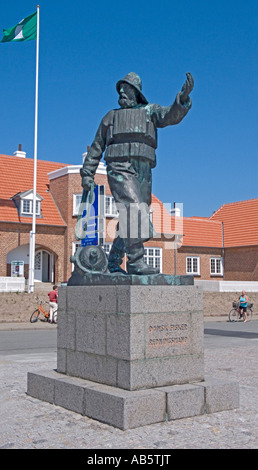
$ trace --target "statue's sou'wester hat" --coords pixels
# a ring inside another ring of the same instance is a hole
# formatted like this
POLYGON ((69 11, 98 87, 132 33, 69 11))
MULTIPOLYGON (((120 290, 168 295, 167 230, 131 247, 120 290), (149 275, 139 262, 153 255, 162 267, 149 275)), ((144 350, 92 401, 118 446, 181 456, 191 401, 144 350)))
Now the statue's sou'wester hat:
POLYGON ((124 79, 118 81, 116 85, 116 88, 119 94, 120 89, 120 85, 123 83, 126 83, 132 86, 138 91, 139 97, 142 103, 144 104, 148 104, 148 102, 142 92, 142 81, 140 77, 136 73, 132 72, 129 72, 124 78, 124 79))

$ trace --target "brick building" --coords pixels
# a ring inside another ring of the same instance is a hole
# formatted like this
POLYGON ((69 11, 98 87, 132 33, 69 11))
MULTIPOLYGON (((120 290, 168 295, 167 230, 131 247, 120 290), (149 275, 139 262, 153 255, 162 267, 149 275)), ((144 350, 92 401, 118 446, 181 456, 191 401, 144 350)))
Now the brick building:
POLYGON ((209 219, 213 221, 218 221, 222 223, 223 231, 224 262, 225 268, 225 280, 248 281, 258 281, 258 198, 227 204, 222 205, 209 219))
MULTIPOLYGON (((160 267, 161 272, 169 274, 192 274, 196 279, 207 280, 215 279, 236 280, 258 280, 258 199, 231 204, 224 205, 209 218, 182 217, 165 206, 157 197, 153 194, 151 215, 156 233, 156 237, 145 244, 145 252, 146 260, 149 264, 160 267)), ((35 263, 35 281, 59 283, 66 280, 71 276, 72 268, 70 257, 79 245, 75 238, 75 227, 82 190, 81 186, 80 165, 75 166, 66 164, 37 160, 37 201, 35 263)), ((33 159, 27 158, 24 152, 18 151, 12 156, 0 155, 0 276, 14 275, 19 262, 22 266, 21 274, 28 278, 29 253, 29 239, 32 226, 33 176, 33 159)), ((105 166, 100 163, 94 182, 104 187, 105 197, 104 205, 105 227, 103 246, 107 253, 110 249, 117 222, 117 212, 108 186, 105 166)))

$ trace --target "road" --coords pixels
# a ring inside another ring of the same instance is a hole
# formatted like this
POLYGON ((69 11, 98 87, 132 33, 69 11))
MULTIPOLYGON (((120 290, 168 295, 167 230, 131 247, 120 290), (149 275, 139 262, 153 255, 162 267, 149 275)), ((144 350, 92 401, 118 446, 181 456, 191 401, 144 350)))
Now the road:
POLYGON ((258 345, 257 341, 258 339, 258 321, 254 320, 246 323, 242 322, 235 322, 221 321, 217 322, 211 321, 204 323, 204 348, 224 348, 241 347, 250 346, 250 340, 258 345))
POLYGON ((25 329, 23 330, 0 331, 0 356, 20 356, 20 358, 28 356, 42 356, 42 361, 47 355, 50 359, 52 356, 56 356, 57 346, 57 329, 31 330, 25 329))

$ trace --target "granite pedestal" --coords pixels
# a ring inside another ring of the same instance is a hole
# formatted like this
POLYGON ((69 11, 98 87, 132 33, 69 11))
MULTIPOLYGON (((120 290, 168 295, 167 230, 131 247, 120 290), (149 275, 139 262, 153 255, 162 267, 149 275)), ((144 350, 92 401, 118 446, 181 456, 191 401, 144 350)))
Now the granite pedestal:
POLYGON ((239 407, 238 383, 204 377, 202 290, 194 285, 128 285, 67 286, 59 289, 57 360, 57 370, 38 374, 28 373, 28 394, 32 396, 66 408, 122 429, 130 429, 138 426, 239 407))

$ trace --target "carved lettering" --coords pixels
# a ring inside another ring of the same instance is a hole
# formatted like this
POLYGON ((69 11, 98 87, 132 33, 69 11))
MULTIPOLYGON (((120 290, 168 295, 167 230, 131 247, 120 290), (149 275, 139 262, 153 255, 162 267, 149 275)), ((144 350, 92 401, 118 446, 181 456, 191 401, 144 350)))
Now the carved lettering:
POLYGON ((173 338, 169 337, 168 338, 152 339, 150 339, 149 344, 150 347, 153 347, 158 348, 165 345, 165 346, 178 345, 178 344, 183 345, 187 344, 188 338, 186 337, 177 337, 173 338))
POLYGON ((150 326, 149 329, 149 333, 157 332, 168 331, 186 330, 187 328, 187 324, 183 323, 185 324, 173 324, 167 325, 169 324, 164 325, 160 325, 150 326))
POLYGON ((149 338, 149 347, 157 349, 163 347, 178 346, 183 346, 187 344, 189 340, 187 335, 188 331, 188 326, 185 322, 180 324, 171 324, 149 325, 149 334, 153 336, 149 338))

